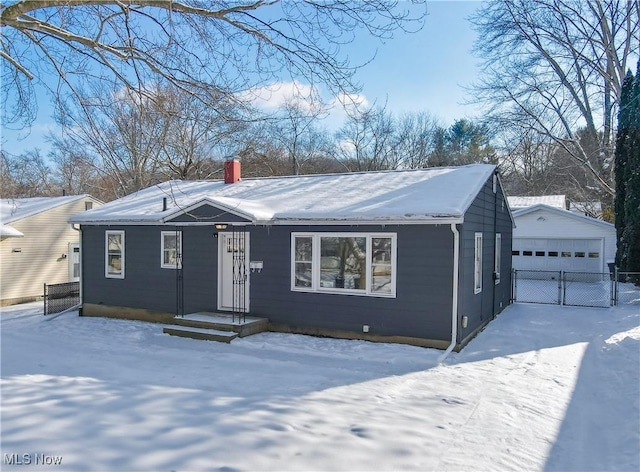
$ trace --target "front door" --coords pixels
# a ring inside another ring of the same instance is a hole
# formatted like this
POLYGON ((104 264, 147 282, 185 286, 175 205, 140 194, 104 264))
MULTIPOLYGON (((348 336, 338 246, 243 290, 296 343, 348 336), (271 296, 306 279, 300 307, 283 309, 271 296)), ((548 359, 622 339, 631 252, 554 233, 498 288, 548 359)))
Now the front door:
POLYGON ((249 312, 249 278, 248 274, 249 256, 249 232, 233 232, 220 232, 218 238, 218 309, 240 313, 249 312))

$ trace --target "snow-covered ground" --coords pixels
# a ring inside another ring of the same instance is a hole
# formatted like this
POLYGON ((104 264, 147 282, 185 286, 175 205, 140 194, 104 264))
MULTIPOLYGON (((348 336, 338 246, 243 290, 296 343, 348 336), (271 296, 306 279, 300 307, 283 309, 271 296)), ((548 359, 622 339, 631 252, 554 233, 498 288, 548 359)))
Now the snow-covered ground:
POLYGON ((441 351, 408 346, 264 332, 226 344, 163 336, 160 324, 78 317, 76 312, 44 318, 41 303, 1 309, 1 470, 197 471, 378 470, 549 470, 640 470, 640 294, 634 302, 614 308, 580 308, 518 304, 509 307, 460 353, 452 353, 443 364, 436 363, 441 351))

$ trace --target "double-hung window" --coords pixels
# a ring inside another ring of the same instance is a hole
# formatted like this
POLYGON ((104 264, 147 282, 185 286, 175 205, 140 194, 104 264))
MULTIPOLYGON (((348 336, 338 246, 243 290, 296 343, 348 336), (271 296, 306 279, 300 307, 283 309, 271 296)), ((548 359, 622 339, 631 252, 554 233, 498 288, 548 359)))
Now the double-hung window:
POLYGON ((292 278, 291 289, 297 291, 342 293, 356 295, 395 297, 396 291, 395 283, 396 277, 396 233, 292 233, 292 278))
POLYGON ((124 231, 106 231, 105 238, 105 277, 110 278, 118 278, 123 279, 125 275, 125 235, 124 231))
POLYGON ((182 256, 182 235, 181 231, 161 231, 161 268, 167 268, 172 269, 181 268, 182 256))
POLYGON ((483 240, 483 235, 480 231, 475 234, 474 264, 474 294, 480 293, 482 290, 482 262, 483 240))

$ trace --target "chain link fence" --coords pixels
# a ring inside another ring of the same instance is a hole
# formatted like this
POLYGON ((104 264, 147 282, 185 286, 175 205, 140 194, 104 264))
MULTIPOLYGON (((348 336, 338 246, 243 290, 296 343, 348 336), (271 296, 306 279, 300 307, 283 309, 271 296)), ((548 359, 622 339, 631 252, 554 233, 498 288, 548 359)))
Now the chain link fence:
POLYGON ((554 304, 559 305, 593 307, 609 307, 617 304, 632 303, 640 303, 640 289, 627 281, 639 277, 640 273, 618 273, 618 277, 611 273, 599 273, 577 272, 522 270, 513 270, 512 285, 512 298, 514 302, 554 304))
POLYGON ((618 304, 640 304, 640 272, 616 272, 615 297, 618 304))
POLYGON ((67 282, 69 283, 51 284, 44 284, 44 315, 59 313, 80 303, 80 295, 79 282, 67 282))

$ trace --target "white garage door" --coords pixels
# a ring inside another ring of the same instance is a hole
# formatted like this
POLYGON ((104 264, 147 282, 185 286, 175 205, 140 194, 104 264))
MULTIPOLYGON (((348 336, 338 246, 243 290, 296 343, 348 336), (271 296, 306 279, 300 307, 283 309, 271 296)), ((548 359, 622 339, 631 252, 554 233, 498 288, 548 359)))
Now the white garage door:
POLYGON ((512 261, 514 269, 521 270, 545 270, 583 272, 603 272, 603 241, 599 239, 549 239, 527 238, 514 238, 513 243, 512 261))

